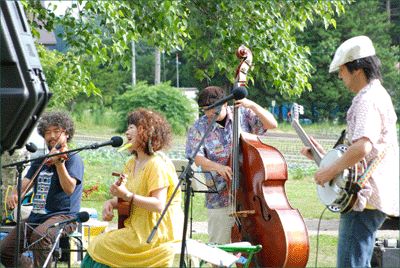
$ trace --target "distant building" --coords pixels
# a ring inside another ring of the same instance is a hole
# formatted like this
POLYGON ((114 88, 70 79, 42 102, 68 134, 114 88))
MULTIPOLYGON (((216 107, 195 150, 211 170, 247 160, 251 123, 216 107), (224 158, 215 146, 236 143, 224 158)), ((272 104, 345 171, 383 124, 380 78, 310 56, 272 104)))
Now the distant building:
POLYGON ((49 49, 53 49, 56 46, 57 42, 54 32, 48 32, 47 30, 43 29, 39 29, 40 37, 38 41, 38 43, 43 45, 44 46, 49 49))
POLYGON ((198 106, 197 101, 198 89, 193 87, 189 88, 180 87, 179 89, 182 90, 185 95, 191 100, 192 100, 192 105, 194 108, 196 112, 195 113, 195 119, 199 118, 198 117, 198 106))
POLYGON ((197 99, 198 89, 193 87, 188 88, 182 87, 178 88, 181 90, 182 90, 187 97, 197 102, 197 99))

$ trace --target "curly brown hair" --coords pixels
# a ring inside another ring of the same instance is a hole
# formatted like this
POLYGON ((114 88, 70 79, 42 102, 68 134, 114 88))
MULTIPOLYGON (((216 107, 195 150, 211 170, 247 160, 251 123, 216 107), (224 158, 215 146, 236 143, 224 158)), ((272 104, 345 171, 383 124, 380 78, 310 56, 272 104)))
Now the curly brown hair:
POLYGON ((72 119, 68 113, 59 111, 53 111, 49 112, 45 112, 40 119, 37 127, 39 135, 40 134, 43 138, 45 134, 45 131, 51 126, 55 126, 60 128, 65 129, 66 133, 68 136, 67 141, 69 142, 72 138, 73 137, 75 132, 74 123, 72 119))
POLYGON ((155 111, 149 109, 143 108, 138 108, 138 109, 129 113, 127 121, 128 125, 132 124, 139 128, 140 125, 143 130, 137 133, 136 141, 141 150, 143 150, 146 154, 151 155, 155 152, 169 146, 171 142, 172 138, 172 134, 170 125, 164 117, 159 113, 155 111))
POLYGON ((226 96, 225 90, 223 88, 216 86, 208 86, 201 91, 198 97, 198 106, 200 107, 204 107, 209 106, 213 104, 218 100, 226 96))

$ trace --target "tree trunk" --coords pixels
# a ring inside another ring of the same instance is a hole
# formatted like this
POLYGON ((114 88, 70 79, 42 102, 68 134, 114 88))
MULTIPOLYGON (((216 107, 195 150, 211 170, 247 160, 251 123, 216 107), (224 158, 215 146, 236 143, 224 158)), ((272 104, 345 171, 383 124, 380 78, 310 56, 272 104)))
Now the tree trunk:
POLYGON ((386 9, 388 16, 388 20, 390 24, 391 18, 391 5, 390 1, 391 2, 390 0, 386 0, 386 9))
POLYGON ((160 51, 157 47, 155 50, 155 77, 154 84, 156 85, 160 83, 161 64, 160 57, 160 51))
POLYGON ((135 42, 133 41, 131 41, 132 51, 132 86, 135 86, 136 84, 136 58, 135 54, 136 54, 135 46, 135 42))
POLYGON ((176 55, 176 87, 179 88, 179 57, 177 52, 176 55))

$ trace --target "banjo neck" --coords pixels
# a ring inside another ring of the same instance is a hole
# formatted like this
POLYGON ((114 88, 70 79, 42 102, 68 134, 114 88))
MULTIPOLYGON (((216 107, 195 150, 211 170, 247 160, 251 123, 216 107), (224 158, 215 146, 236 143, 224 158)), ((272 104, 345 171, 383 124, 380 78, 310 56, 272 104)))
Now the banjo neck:
POLYGON ((293 120, 291 124, 292 124, 292 126, 295 130, 297 134, 305 146, 309 147, 314 158, 314 160, 318 166, 319 166, 323 156, 317 149, 310 139, 309 137, 304 130, 297 120, 293 120))

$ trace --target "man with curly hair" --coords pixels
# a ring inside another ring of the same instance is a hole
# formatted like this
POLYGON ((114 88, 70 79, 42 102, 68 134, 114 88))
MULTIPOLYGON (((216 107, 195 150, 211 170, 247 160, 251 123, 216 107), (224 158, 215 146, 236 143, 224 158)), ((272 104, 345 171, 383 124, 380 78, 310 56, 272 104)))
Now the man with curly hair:
MULTIPOLYGON (((33 263, 27 256, 21 255, 19 263, 23 266, 43 267, 59 231, 59 227, 55 228, 49 227, 53 224, 74 218, 76 214, 80 211, 80 207, 83 184, 84 165, 82 160, 78 154, 72 155, 62 155, 54 156, 46 160, 38 160, 33 162, 25 177, 22 181, 22 192, 26 191, 31 184, 34 190, 33 209, 27 220, 21 222, 20 232, 20 248, 19 252, 23 252, 24 233, 25 231, 28 244, 32 244, 31 248, 34 258, 33 263), (24 228, 26 223, 33 228, 24 228), (31 180, 35 180, 32 185, 31 180)), ((44 139, 52 155, 66 149, 68 143, 72 138, 74 134, 74 124, 70 116, 63 112, 49 112, 43 114, 38 124, 38 132, 44 139)), ((15 227, 2 242, 0 251, 1 263, 7 267, 15 267, 15 260, 17 232, 15 227)), ((8 208, 13 209, 17 206, 18 198, 16 189, 14 189, 6 201, 8 208)), ((73 232, 77 226, 76 222, 63 225, 63 236, 73 232)))

